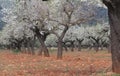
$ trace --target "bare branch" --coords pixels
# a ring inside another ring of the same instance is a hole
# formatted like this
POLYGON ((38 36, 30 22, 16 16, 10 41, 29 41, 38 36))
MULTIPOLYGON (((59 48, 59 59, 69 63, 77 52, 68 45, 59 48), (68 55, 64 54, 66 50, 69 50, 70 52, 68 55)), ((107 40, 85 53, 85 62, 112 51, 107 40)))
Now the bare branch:
POLYGON ((43 29, 43 31, 45 31, 55 35, 58 37, 59 37, 58 33, 57 33, 53 30, 43 29))
POLYGON ((69 1, 66 2, 70 5, 67 7, 65 7, 66 4, 65 4, 63 10, 64 8, 63 12, 67 15, 68 19, 68 23, 70 23, 72 15, 74 11, 74 5, 69 1))
POLYGON ((70 23, 72 25, 77 25, 75 24, 79 25, 79 24, 90 20, 93 19, 93 15, 90 16, 86 18, 83 18, 79 19, 74 22, 70 23))
POLYGON ((63 23, 57 20, 56 20, 49 18, 50 21, 56 22, 61 25, 65 26, 67 25, 63 23))

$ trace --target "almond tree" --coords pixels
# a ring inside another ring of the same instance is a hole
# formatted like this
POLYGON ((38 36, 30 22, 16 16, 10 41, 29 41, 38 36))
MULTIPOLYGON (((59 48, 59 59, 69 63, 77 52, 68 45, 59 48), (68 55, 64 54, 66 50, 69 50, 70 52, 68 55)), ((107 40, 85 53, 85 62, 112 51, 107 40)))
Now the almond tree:
POLYGON ((49 34, 49 32, 47 32, 43 29, 47 28, 45 27, 47 24, 48 11, 47 10, 47 5, 45 5, 45 3, 40 0, 41 1, 35 0, 19 0, 17 4, 17 6, 16 4, 18 11, 17 9, 18 20, 21 21, 22 21, 28 24, 27 26, 33 31, 39 41, 41 45, 40 46, 40 50, 39 55, 43 54, 41 53, 44 52, 44 56, 49 57, 49 53, 47 48, 45 44, 45 41, 47 37, 49 34))
POLYGON ((107 28, 110 26, 106 25, 108 26, 101 25, 98 25, 94 26, 86 28, 87 33, 85 33, 89 35, 86 35, 88 39, 91 43, 93 45, 90 45, 94 47, 96 52, 98 52, 99 48, 102 47, 103 47, 103 46, 107 40, 105 39, 108 38, 108 33, 109 29, 107 28))
MULTIPOLYGON (((5 23, 6 21, 6 24, 3 29, 2 32, 1 40, 4 46, 5 45, 9 45, 11 47, 16 48, 16 46, 18 50, 21 50, 22 45, 23 47, 23 41, 24 43, 26 39, 27 40, 31 38, 32 39, 34 36, 33 32, 25 25, 29 25, 28 24, 22 21, 17 20, 18 16, 16 14, 16 9, 14 8, 10 9, 12 8, 5 8, 2 10, 5 15, 2 19, 5 23)), ((34 54, 33 50, 28 50, 31 51, 32 54, 34 54)), ((29 42, 31 42, 31 40, 29 40, 29 42)), ((32 46, 31 49, 33 49, 32 46)), ((32 43, 28 43, 31 44, 32 44, 32 43)), ((25 46, 27 46, 26 44, 25 46)))
MULTIPOLYGON (((78 51, 81 51, 82 47, 82 44, 85 38, 85 34, 86 36, 85 31, 86 31, 85 27, 81 26, 82 27, 79 26, 75 26, 70 28, 69 29, 66 34, 64 38, 64 41, 67 41, 73 43, 74 41, 74 45, 77 45, 78 49, 78 51)), ((73 48, 72 47, 72 49, 73 49, 73 48)))
MULTIPOLYGON (((81 1, 67 0, 63 0, 65 1, 58 1, 62 3, 59 5, 59 10, 57 12, 56 18, 52 17, 51 19, 51 16, 49 20, 57 23, 56 25, 58 29, 58 26, 61 30, 60 29, 61 33, 57 33, 55 32, 53 33, 57 36, 58 40, 58 49, 57 58, 60 59, 62 58, 62 53, 63 49, 62 45, 63 39, 66 33, 71 26, 79 25, 79 24, 87 21, 90 20, 93 15, 93 11, 90 9, 87 10, 87 11, 83 9, 83 6, 84 5, 86 5, 87 3, 82 2, 85 3, 82 5, 82 3, 81 1)), ((88 4, 89 5, 89 2, 88 4)))

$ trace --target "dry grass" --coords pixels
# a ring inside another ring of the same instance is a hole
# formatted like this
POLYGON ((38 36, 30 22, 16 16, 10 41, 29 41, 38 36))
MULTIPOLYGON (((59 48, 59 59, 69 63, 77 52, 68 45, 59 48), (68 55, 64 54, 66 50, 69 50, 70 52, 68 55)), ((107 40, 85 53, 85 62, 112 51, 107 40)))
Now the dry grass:
POLYGON ((17 54, 7 51, 1 51, 0 54, 0 76, 111 76, 111 55, 106 51, 101 51, 97 53, 93 51, 87 51, 77 52, 79 51, 71 52, 64 52, 64 55, 62 60, 57 60, 56 57, 56 51, 51 52, 51 57, 48 58, 46 57, 34 55, 35 56, 23 54, 19 53, 17 54))

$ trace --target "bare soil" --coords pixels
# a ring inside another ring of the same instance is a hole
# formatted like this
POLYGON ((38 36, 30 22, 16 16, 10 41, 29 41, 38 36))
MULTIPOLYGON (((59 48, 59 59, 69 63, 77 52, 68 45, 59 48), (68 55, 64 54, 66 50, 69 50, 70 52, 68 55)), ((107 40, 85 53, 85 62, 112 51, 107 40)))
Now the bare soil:
POLYGON ((64 52, 64 55, 62 60, 57 60, 56 57, 56 52, 52 52, 50 57, 49 58, 47 57, 35 55, 31 55, 18 53, 18 54, 11 52, 7 50, 1 51, 0 54, 0 76, 111 76, 112 72, 111 71, 111 54, 106 51, 100 51, 96 53, 95 51, 84 51, 80 52, 76 51, 74 52, 68 51, 70 52, 64 52))

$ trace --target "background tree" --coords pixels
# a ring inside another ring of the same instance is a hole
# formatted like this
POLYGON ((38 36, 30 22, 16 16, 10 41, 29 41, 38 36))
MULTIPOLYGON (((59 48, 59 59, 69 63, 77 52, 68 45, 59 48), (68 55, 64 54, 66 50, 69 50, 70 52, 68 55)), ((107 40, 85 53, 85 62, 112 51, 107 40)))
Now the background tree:
POLYGON ((62 29, 60 34, 56 33, 54 34, 57 36, 58 40, 58 49, 57 58, 60 59, 62 58, 62 49, 63 49, 62 45, 63 39, 68 30, 71 26, 79 25, 79 24, 87 21, 90 20, 94 13, 93 13, 92 9, 88 9, 88 10, 83 9, 82 4, 87 6, 86 3, 79 1, 67 0, 63 0, 65 1, 60 1, 61 3, 59 7, 60 8, 62 9, 59 9, 57 13, 58 13, 57 17, 55 19, 54 17, 50 18, 50 21, 56 22, 57 23, 57 27, 60 27, 60 25, 62 29), (84 14, 83 12, 84 10, 84 14))
POLYGON ((64 38, 64 41, 68 41, 69 43, 71 45, 70 43, 74 44, 73 47, 73 48, 70 46, 71 47, 71 51, 76 45, 78 49, 78 51, 81 51, 82 47, 82 43, 84 40, 86 35, 85 32, 86 30, 84 26, 73 26, 70 28, 69 29, 66 34, 64 38))
POLYGON ((97 25, 95 26, 94 26, 86 28, 87 33, 85 34, 89 34, 85 36, 89 39, 88 40, 92 41, 91 42, 91 46, 95 48, 93 49, 97 50, 95 51, 98 52, 99 48, 103 48, 103 47, 107 40, 105 39, 108 38, 109 26, 107 25, 108 26, 102 25, 97 25))
POLYGON ((22 0, 18 1, 16 6, 19 6, 16 8, 20 10, 17 10, 18 20, 22 21, 28 24, 27 26, 33 31, 40 43, 40 48, 39 55, 42 55, 42 52, 44 52, 44 56, 49 57, 49 52, 45 44, 45 41, 47 37, 49 34, 49 32, 47 32, 44 30, 46 25, 47 25, 47 16, 48 18, 47 4, 46 6, 44 2, 35 0, 36 1, 25 0, 22 0))

